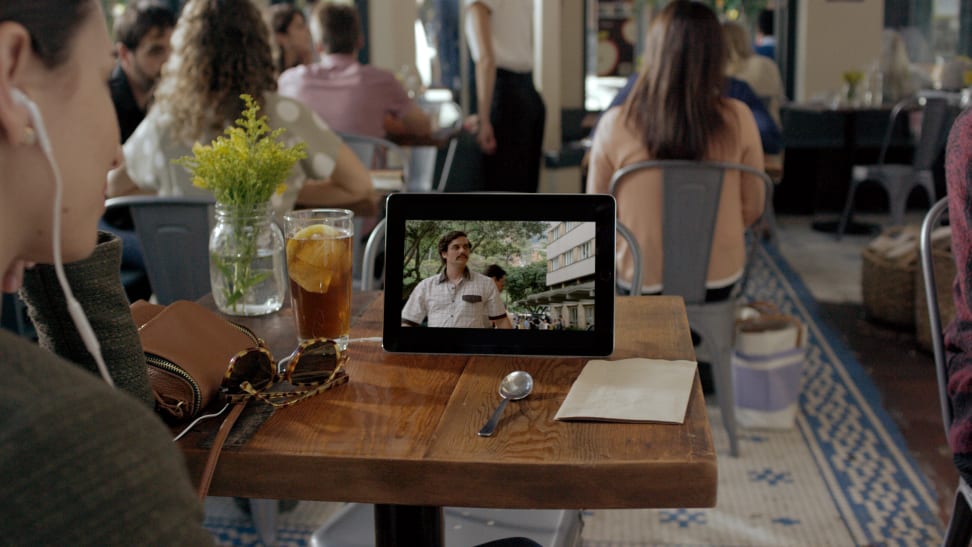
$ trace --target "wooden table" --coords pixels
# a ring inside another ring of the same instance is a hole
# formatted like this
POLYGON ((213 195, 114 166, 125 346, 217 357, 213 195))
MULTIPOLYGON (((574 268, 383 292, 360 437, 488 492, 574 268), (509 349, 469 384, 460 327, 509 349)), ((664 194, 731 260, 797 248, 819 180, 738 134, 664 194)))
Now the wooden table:
MULTIPOLYGON (((351 343, 348 384, 293 406, 276 411, 241 448, 224 448, 210 490, 211 495, 362 502, 376 505, 377 545, 442 545, 442 506, 545 509, 711 507, 716 502, 716 458, 700 384, 696 377, 684 425, 554 422, 554 416, 587 359, 498 356, 412 355, 385 353, 378 342, 351 343), (536 389, 527 399, 509 405, 494 437, 485 438, 475 435, 498 403, 497 387, 502 376, 518 368, 532 373, 536 389)), ((669 359, 695 359, 682 300, 676 296, 618 297, 616 311, 616 349, 611 359, 639 356, 669 359)), ((275 355, 286 355, 295 343, 290 309, 285 308, 274 315, 243 320, 268 341, 275 355)), ((374 293, 355 294, 355 307, 362 311, 352 323, 351 339, 381 336, 382 299, 374 293)), ((219 424, 209 423, 180 442, 192 474, 198 478, 207 452, 197 444, 219 424)))

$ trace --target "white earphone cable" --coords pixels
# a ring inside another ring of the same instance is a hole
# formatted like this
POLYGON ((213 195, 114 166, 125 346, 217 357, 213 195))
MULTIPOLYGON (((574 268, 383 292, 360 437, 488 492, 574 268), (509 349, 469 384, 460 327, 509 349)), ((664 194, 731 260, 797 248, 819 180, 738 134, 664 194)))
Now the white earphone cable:
POLYGON ((63 183, 60 171, 54 156, 40 111, 36 104, 17 90, 12 90, 14 98, 27 108, 34 124, 38 142, 49 164, 55 178, 55 190, 52 215, 52 243, 55 273, 64 294, 68 311, 86 348, 94 359, 102 377, 109 385, 115 386, 103 358, 97 338, 80 304, 73 295, 64 271, 61 250, 61 223, 63 196, 63 183))

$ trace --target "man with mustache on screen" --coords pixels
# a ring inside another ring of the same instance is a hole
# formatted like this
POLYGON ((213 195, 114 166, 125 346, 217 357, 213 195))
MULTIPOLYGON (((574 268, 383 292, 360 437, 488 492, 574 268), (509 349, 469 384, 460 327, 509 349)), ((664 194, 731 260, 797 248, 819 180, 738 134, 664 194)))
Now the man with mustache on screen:
POLYGON ((493 279, 468 269, 467 265, 471 251, 471 244, 466 234, 460 231, 450 231, 440 238, 437 246, 444 270, 440 273, 423 280, 415 287, 402 311, 402 326, 420 326, 423 320, 427 318, 429 327, 472 328, 491 328, 495 322, 496 328, 513 328, 493 279))

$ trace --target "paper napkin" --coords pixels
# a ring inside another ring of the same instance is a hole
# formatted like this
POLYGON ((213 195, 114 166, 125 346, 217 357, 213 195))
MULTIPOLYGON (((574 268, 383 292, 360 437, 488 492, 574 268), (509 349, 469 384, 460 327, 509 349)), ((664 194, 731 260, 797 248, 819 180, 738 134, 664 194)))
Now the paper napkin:
POLYGON ((568 393, 554 419, 562 420, 683 423, 697 367, 696 361, 674 361, 638 358, 616 361, 592 360, 587 363, 568 393))

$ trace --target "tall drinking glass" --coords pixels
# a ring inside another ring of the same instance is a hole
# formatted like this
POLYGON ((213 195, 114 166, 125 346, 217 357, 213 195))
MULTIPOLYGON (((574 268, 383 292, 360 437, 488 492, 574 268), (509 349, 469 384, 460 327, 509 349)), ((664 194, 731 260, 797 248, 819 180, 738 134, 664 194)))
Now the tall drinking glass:
POLYGON ((352 265, 353 213, 345 209, 308 209, 289 212, 284 217, 288 274, 299 340, 303 341, 312 338, 328 338, 336 341, 342 350, 347 347, 350 329, 352 285, 352 265))

